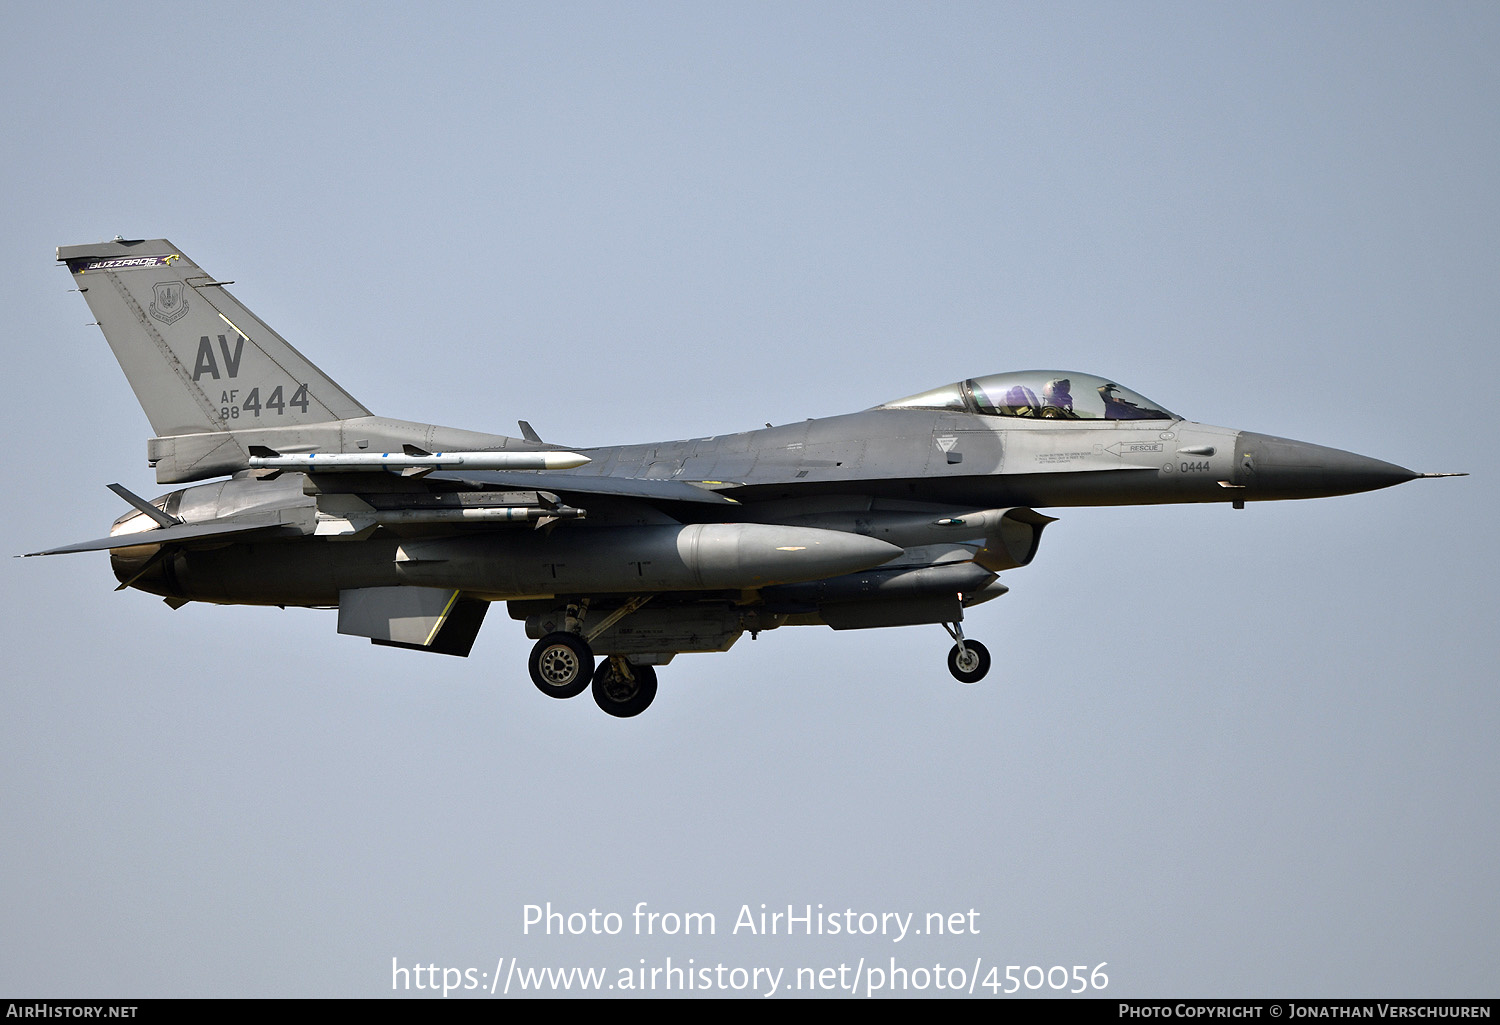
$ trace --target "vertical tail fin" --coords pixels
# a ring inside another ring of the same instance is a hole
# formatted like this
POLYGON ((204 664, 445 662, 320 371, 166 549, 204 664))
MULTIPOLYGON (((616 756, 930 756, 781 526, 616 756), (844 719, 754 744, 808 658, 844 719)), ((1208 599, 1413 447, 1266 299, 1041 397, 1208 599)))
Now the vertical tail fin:
POLYGON ((116 241, 58 248, 57 256, 70 270, 159 438, 261 428, 291 427, 368 416, 370 412, 235 299, 220 282, 211 278, 167 240, 116 241))

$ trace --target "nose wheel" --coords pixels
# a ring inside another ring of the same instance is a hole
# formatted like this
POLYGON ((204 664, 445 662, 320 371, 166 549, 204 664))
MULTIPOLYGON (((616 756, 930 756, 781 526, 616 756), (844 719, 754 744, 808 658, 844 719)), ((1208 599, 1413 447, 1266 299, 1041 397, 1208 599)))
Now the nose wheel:
POLYGON ((957 643, 948 654, 948 668, 953 677, 963 684, 973 684, 984 678, 991 666, 991 657, 986 647, 978 641, 965 640, 960 624, 943 623, 944 627, 957 643))
POLYGON ((949 672, 963 684, 976 683, 986 675, 990 668, 991 658, 986 647, 979 642, 970 640, 954 646, 950 651, 948 657, 949 672))

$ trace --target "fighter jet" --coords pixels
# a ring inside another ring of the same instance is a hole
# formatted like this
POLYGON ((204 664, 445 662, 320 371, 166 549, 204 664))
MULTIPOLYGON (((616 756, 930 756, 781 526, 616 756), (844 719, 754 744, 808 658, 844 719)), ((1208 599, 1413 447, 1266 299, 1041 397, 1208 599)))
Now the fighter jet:
POLYGON ((742 636, 799 624, 848 629, 940 624, 952 638, 948 669, 962 683, 979 682, 991 665, 986 648, 961 630, 966 610, 1008 592, 999 575, 1029 565, 1051 517, 1037 509, 1159 503, 1243 503, 1351 494, 1427 476, 1384 461, 1297 441, 1191 422, 1109 378, 1060 370, 1002 373, 955 382, 849 414, 712 437, 596 449, 548 444, 523 420, 520 438, 377 417, 293 348, 169 241, 118 239, 56 251, 96 318, 153 429, 146 453, 159 484, 192 484, 149 501, 111 484, 130 508, 105 537, 32 555, 108 550, 119 585, 162 596, 174 610, 188 602, 337 608, 337 632, 419 651, 467 657, 491 604, 501 601, 535 641, 529 675, 542 694, 565 699, 589 689, 604 712, 626 718, 644 711, 657 695, 657 670, 680 653, 726 651, 742 636))

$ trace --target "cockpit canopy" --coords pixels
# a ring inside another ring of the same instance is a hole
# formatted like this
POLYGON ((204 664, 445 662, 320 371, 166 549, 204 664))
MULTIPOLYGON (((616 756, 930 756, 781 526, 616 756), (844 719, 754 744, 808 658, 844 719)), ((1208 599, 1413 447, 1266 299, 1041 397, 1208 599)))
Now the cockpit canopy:
POLYGON ((877 408, 925 408, 948 409, 984 415, 1042 419, 1089 420, 1176 420, 1181 418, 1140 395, 1103 378, 1075 372, 1038 370, 999 374, 963 381, 883 404, 877 408))

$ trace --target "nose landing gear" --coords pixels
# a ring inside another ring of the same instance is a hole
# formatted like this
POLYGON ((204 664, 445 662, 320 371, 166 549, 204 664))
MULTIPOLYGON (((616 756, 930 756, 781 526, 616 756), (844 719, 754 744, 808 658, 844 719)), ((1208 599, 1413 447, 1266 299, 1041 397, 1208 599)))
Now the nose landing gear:
POLYGON ((991 657, 986 647, 978 641, 965 640, 960 623, 943 623, 944 628, 957 643, 949 652, 947 661, 950 673, 960 682, 966 684, 973 684, 984 678, 990 669, 991 657))

